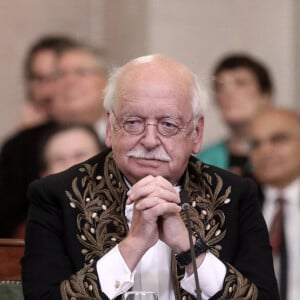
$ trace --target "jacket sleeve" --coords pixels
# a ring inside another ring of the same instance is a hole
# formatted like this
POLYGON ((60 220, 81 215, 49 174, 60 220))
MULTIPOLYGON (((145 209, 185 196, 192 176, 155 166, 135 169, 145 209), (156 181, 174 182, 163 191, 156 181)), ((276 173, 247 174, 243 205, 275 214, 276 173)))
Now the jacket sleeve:
POLYGON ((49 190, 40 181, 36 181, 30 186, 28 195, 31 200, 31 205, 28 218, 25 245, 25 254, 22 260, 22 276, 23 290, 25 299, 34 300, 40 300, 45 299, 49 300, 66 299, 108 299, 105 294, 101 293, 96 272, 96 260, 86 265, 81 269, 75 272, 75 268, 72 264, 65 242, 65 236, 63 232, 64 224, 64 218, 63 211, 59 203, 57 194, 49 190))

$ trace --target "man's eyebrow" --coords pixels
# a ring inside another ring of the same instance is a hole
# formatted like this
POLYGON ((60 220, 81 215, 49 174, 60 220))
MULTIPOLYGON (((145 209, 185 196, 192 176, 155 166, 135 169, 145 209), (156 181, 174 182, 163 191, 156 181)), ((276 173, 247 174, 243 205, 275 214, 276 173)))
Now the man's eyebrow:
MULTIPOLYGON (((120 114, 120 116, 125 117, 133 117, 148 118, 147 114, 144 115, 144 114, 133 112, 125 112, 120 114)), ((184 119, 176 114, 166 113, 157 117, 156 118, 156 119, 169 118, 181 120, 184 119)))

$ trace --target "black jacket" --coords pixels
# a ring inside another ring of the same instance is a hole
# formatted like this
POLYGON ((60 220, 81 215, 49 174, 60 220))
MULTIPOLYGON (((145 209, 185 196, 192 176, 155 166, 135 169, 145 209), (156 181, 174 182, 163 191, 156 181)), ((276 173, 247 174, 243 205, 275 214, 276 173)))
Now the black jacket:
POLYGON ((0 155, 0 238, 7 238, 11 237, 16 229, 16 227, 26 219, 29 203, 28 199, 26 195, 30 182, 39 177, 38 157, 40 141, 44 134, 54 126, 54 123, 50 122, 38 126, 23 130, 17 133, 4 142, 0 155))
MULTIPOLYGON (((27 227, 25 256, 22 261, 23 285, 25 299, 107 299, 106 295, 101 292, 96 271, 96 262, 100 258, 125 237, 128 231, 128 227, 125 216, 125 207, 127 187, 120 172, 115 165, 112 152, 108 150, 83 163, 59 174, 50 176, 32 184, 29 191, 29 196, 32 201, 27 227)), ((193 231, 197 232, 211 248, 211 252, 222 260, 228 269, 222 290, 210 299, 279 299, 273 268, 272 257, 266 226, 258 205, 256 187, 252 181, 232 174, 226 171, 205 164, 192 157, 180 183, 188 193, 192 208, 191 215, 193 231)), ((180 288, 179 283, 184 274, 184 269, 177 265, 173 256, 172 261, 175 299, 192 298, 188 293, 180 288)))

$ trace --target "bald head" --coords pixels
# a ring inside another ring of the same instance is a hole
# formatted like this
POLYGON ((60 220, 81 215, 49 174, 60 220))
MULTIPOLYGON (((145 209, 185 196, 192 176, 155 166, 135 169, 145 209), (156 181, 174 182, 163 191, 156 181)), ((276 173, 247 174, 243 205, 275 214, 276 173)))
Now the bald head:
POLYGON ((287 109, 275 107, 269 107, 267 108, 262 110, 256 114, 254 118, 252 123, 257 122, 261 119, 265 119, 269 117, 271 117, 289 120, 292 121, 292 120, 300 125, 300 115, 295 111, 287 109))
POLYGON ((170 57, 159 54, 150 55, 137 58, 131 61, 124 66, 121 71, 123 76, 119 77, 123 78, 135 76, 140 79, 142 79, 148 75, 150 76, 158 74, 163 77, 173 80, 179 79, 184 81, 183 85, 187 84, 191 85, 194 78, 194 76, 190 69, 189 69, 184 65, 176 60, 170 57))
POLYGON ((249 129, 252 148, 250 157, 252 162, 254 175, 261 184, 266 185, 271 185, 279 188, 283 188, 300 176, 300 158, 299 154, 300 144, 300 116, 296 112, 279 108, 268 108, 258 113, 252 121, 249 129))
MULTIPOLYGON (((104 106, 107 111, 111 111, 121 93, 124 86, 128 87, 129 85, 138 86, 132 83, 140 82, 140 87, 148 87, 150 84, 162 91, 162 82, 169 82, 171 86, 175 83, 178 87, 178 91, 189 95, 193 108, 193 113, 195 118, 200 117, 203 113, 206 101, 206 96, 204 90, 201 89, 196 75, 186 66, 173 58, 160 54, 155 54, 136 58, 114 72, 111 76, 105 92, 104 106)), ((168 87, 166 84, 164 88, 167 94, 168 92, 168 87)))

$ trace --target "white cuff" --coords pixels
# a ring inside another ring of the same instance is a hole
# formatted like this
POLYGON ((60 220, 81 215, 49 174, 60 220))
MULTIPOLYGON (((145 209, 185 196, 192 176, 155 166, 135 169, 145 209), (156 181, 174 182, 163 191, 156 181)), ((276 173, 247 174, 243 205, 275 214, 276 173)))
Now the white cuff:
POLYGON ((109 299, 112 299, 125 292, 133 286, 134 280, 135 270, 131 272, 119 251, 118 246, 117 245, 101 258, 98 261, 96 265, 99 280, 102 292, 106 294, 109 299))
MULTIPOLYGON (((202 299, 207 300, 215 294, 222 289, 222 288, 226 273, 226 268, 224 264, 219 259, 209 252, 207 252, 203 261, 201 265, 198 269, 199 284, 202 291, 202 299)), ((194 274, 188 276, 186 273, 184 277, 181 281, 181 287, 191 294, 196 296, 195 289, 195 279, 194 274)))

